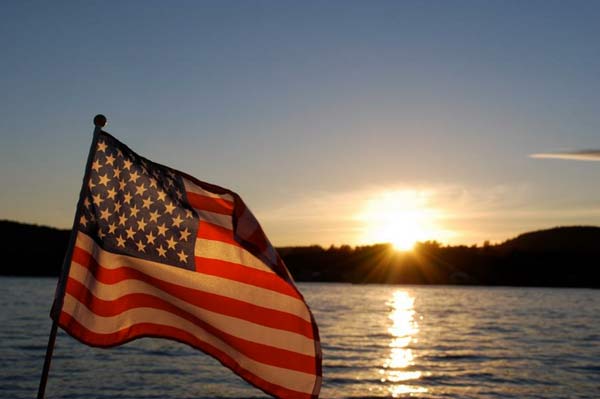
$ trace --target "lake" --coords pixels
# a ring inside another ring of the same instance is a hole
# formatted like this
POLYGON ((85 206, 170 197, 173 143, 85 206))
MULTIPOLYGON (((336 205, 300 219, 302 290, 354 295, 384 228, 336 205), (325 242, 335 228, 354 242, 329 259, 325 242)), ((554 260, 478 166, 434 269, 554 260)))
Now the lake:
MULTIPOLYGON (((439 398, 600 398, 600 290, 575 289, 355 285, 310 283, 299 285, 318 322, 324 353, 324 378, 321 398, 380 398, 384 397, 439 398)), ((250 386, 207 356, 180 343, 155 339, 141 339, 113 349, 96 349, 82 345, 61 331, 58 337, 47 389, 47 398, 229 398, 264 397, 263 393, 250 386)), ((35 398, 51 323, 48 315, 56 280, 41 278, 2 278, 0 284, 0 398, 35 398)))

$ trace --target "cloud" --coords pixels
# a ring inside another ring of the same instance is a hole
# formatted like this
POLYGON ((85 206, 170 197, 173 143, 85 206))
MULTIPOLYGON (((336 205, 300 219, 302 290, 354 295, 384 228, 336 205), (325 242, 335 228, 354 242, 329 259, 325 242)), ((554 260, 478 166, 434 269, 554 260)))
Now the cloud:
POLYGON ((529 155, 532 158, 539 158, 562 159, 566 160, 589 161, 600 161, 600 149, 587 149, 585 150, 544 153, 538 153, 529 155))

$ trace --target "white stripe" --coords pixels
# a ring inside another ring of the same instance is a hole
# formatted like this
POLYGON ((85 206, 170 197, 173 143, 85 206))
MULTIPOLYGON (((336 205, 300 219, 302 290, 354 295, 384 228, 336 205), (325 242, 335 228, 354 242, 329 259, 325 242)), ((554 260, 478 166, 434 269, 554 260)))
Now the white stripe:
POLYGON ((197 238, 195 245, 195 255, 201 257, 220 260, 238 264, 274 274, 273 270, 266 265, 252 254, 243 248, 216 240, 212 240, 197 238))
POLYGON ((200 224, 200 229, 203 221, 223 227, 229 230, 233 230, 232 217, 229 215, 225 215, 212 212, 204 210, 195 209, 199 216, 200 224))
POLYGON ((150 323, 168 326, 183 330, 225 353, 233 359, 243 368, 263 379, 274 384, 293 390, 310 394, 315 383, 315 376, 311 374, 269 365, 248 358, 216 337, 194 324, 178 316, 168 312, 151 308, 140 308, 132 309, 110 317, 104 317, 96 315, 75 298, 67 293, 64 300, 63 311, 71 316, 86 329, 98 334, 111 334, 141 323, 150 323))
POLYGON ((213 198, 218 198, 226 200, 232 202, 234 201, 233 197, 229 194, 218 194, 205 190, 187 179, 183 178, 183 180, 186 191, 213 198))
POLYGON ((189 313, 222 331, 233 336, 258 343, 307 355, 314 356, 314 341, 299 334, 274 328, 268 327, 245 320, 213 312, 194 305, 171 295, 154 286, 139 280, 131 279, 108 285, 96 280, 86 268, 76 263, 72 262, 69 276, 83 284, 97 298, 107 301, 114 301, 125 295, 132 294, 145 294, 157 297, 189 313))
POLYGON ((175 284, 194 289, 199 289, 203 291, 247 302, 259 306, 292 314, 310 322, 311 320, 306 304, 302 300, 267 289, 215 276, 194 272, 180 268, 132 257, 125 255, 117 255, 99 248, 93 240, 84 233, 78 232, 76 246, 88 252, 105 268, 112 269, 124 266, 133 268, 147 275, 175 284))

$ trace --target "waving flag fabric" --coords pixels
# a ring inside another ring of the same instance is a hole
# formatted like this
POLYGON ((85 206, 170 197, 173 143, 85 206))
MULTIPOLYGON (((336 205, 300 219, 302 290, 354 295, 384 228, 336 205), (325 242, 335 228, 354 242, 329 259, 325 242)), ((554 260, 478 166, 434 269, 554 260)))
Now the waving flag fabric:
POLYGON ((152 162, 138 155, 106 132, 100 132, 92 149, 90 170, 86 172, 75 241, 63 297, 55 301, 63 307, 53 310, 53 316, 64 330, 85 344, 101 347, 111 347, 142 337, 160 337, 180 341, 211 355, 244 379, 269 394, 283 398, 317 398, 321 382, 321 352, 317 327, 310 311, 283 262, 266 237, 257 221, 238 195, 229 190, 202 182, 186 174, 152 162))

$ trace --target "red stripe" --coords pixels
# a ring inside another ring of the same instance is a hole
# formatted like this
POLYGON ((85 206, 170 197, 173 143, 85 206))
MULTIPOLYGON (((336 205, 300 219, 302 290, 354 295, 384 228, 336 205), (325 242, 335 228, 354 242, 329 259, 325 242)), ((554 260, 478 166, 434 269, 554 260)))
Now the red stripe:
POLYGON ((278 367, 314 374, 316 370, 314 357, 236 337, 217 328, 186 311, 158 297, 146 294, 133 293, 125 295, 115 300, 107 301, 96 297, 83 285, 70 277, 67 282, 66 292, 76 298, 95 314, 105 317, 111 317, 132 309, 143 307, 163 310, 176 315, 203 329, 250 358, 262 363, 278 367))
POLYGON ((197 235, 198 238, 211 240, 218 241, 233 245, 239 247, 241 247, 239 243, 234 239, 233 235, 233 231, 224 227, 200 220, 197 235))
POLYGON ((187 192, 187 198, 191 206, 196 209, 201 210, 227 215, 232 215, 234 207, 234 203, 225 199, 219 198, 210 197, 195 193, 191 192, 187 192))
POLYGON ((273 273, 250 268, 242 265, 221 260, 202 257, 195 257, 196 271, 200 273, 221 277, 247 284, 263 288, 293 297, 303 301, 303 299, 295 289, 277 275, 273 273))
POLYGON ((121 267, 114 269, 109 269, 101 266, 89 253, 75 246, 72 257, 73 261, 87 268, 97 280, 105 284, 112 284, 129 279, 136 279, 147 283, 171 295, 201 308, 269 327, 275 328, 300 334, 312 339, 313 333, 311 323, 299 317, 289 313, 263 307, 243 301, 178 285, 150 276, 130 267, 121 267))
POLYGON ((99 347, 110 347, 122 344, 137 338, 146 337, 166 338, 187 344, 212 356, 252 385, 264 391, 269 394, 288 399, 317 399, 316 395, 307 394, 285 388, 279 385, 268 382, 257 376, 248 370, 243 368, 231 357, 217 348, 203 341, 183 330, 172 327, 150 323, 140 323, 110 334, 101 334, 90 331, 65 312, 61 312, 59 319, 59 325, 71 335, 87 345, 99 347))

